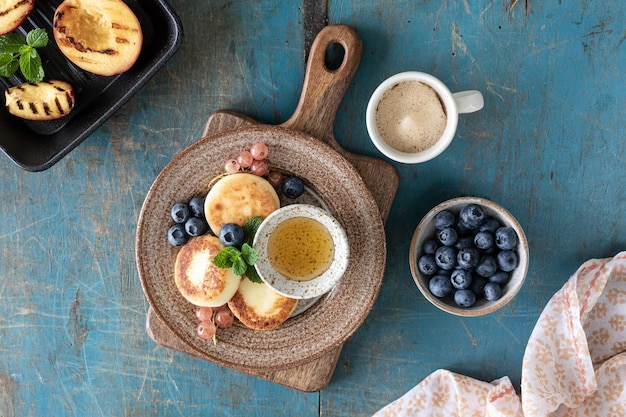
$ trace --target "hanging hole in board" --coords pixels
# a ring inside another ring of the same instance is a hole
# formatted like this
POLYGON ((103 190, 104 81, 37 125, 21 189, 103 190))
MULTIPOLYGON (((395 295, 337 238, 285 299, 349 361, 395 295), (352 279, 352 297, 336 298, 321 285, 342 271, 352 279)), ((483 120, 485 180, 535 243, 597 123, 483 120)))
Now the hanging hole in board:
POLYGON ((337 70, 342 64, 344 60, 345 54, 345 49, 341 44, 337 43, 332 43, 327 47, 325 55, 325 66, 330 70, 337 70))

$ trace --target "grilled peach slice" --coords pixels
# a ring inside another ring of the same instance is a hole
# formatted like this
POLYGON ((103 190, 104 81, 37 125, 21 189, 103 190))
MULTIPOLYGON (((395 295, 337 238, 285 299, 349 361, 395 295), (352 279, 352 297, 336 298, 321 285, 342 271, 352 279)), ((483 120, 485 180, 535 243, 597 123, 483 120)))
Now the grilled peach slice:
POLYGON ((140 24, 136 16, 128 6, 121 0, 65 0, 56 9, 53 21, 53 34, 56 42, 62 53, 79 68, 92 73, 104 76, 116 75, 129 69, 137 60, 141 50, 143 41, 143 36, 140 24))
POLYGON ((6 108, 12 114, 18 117, 29 120, 51 120, 60 118, 70 113, 74 106, 75 101, 74 92, 72 85, 65 81, 55 80, 50 80, 37 83, 27 83, 14 87, 12 87, 5 91, 6 108))
POLYGON ((3 1, 0 1, 0 36, 13 31, 19 27, 32 11, 34 7, 35 0, 7 0, 3 1))

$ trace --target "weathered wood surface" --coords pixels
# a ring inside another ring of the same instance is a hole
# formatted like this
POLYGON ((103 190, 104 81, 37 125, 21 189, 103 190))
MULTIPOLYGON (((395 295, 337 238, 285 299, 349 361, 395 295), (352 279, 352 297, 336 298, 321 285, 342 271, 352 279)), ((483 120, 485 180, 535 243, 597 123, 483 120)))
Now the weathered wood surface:
POLYGON ((53 168, 40 173, 23 172, 4 157, 0 158, 2 215, 0 225, 0 416, 198 415, 367 416, 399 396, 439 367, 487 380, 507 375, 519 385, 524 346, 545 303, 586 258, 611 256, 626 247, 626 164, 623 128, 626 105, 626 4, 619 2, 506 2, 328 1, 328 23, 345 23, 357 29, 364 43, 362 61, 337 115, 334 132, 341 146, 355 153, 380 157, 368 139, 363 116, 368 97, 380 81, 394 73, 415 68, 437 75, 454 90, 479 88, 485 96, 485 110, 461 118, 457 136, 451 147, 436 160, 417 166, 397 165, 401 183, 387 223, 388 263, 382 290, 367 320, 344 346, 331 382, 319 393, 303 393, 259 378, 232 371, 155 344, 144 329, 147 308, 134 263, 134 229, 143 198, 156 175, 177 152, 201 137, 207 115, 220 108, 234 109, 264 123, 283 123, 295 110, 304 75, 305 41, 301 2, 171 0, 186 27, 182 49, 126 106, 85 142, 53 168), (482 318, 464 319, 443 314, 424 300, 411 280, 407 259, 410 236, 422 215, 437 202, 459 195, 476 195, 496 201, 514 214, 525 229, 530 246, 530 266, 526 284, 514 302, 498 312, 482 318))

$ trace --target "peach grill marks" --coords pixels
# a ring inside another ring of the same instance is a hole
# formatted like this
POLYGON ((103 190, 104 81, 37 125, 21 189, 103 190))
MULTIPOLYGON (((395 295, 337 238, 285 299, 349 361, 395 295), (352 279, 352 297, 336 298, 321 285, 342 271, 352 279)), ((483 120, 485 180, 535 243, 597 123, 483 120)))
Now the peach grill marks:
MULTIPOLYGON (((87 48, 82 45, 82 43, 76 41, 75 38, 69 36, 64 39, 73 46, 73 47, 80 52, 92 52, 99 53, 107 55, 115 55, 119 53, 116 49, 109 48, 101 50, 95 50, 91 48, 87 47, 87 48)), ((130 42, 129 40, 124 38, 116 37, 116 43, 123 44, 129 44, 130 42)), ((65 27, 57 27, 61 33, 65 34, 65 27)))
POLYGON ((30 3, 29 0, 22 0, 16 4, 11 8, 4 10, 0 10, 0 16, 4 16, 7 15, 15 10, 19 9, 21 7, 30 3))
MULTIPOLYGON (((80 52, 90 52, 99 53, 107 55, 114 55, 119 54, 117 50, 109 48, 101 50, 95 50, 91 48, 82 46, 82 43, 76 41, 74 37, 67 36, 63 41, 69 43, 73 47, 80 52)), ((59 32, 65 34, 65 27, 56 26, 59 30, 59 32)), ((126 39, 126 43, 130 43, 127 41, 126 39)), ((123 43, 121 42, 118 41, 118 43, 123 43)))
MULTIPOLYGON (((51 83, 49 83, 57 90, 63 93, 65 93, 63 97, 65 98, 67 106, 64 106, 59 97, 54 97, 54 106, 57 110, 59 114, 63 115, 66 114, 65 109, 67 107, 69 113, 73 107, 74 102, 73 102, 71 94, 66 90, 58 86, 56 86, 51 83)), ((26 104, 33 115, 38 115, 39 113, 36 103, 32 102, 26 102, 26 103, 21 100, 17 100, 15 103, 20 110, 24 110, 26 104)), ((49 116, 54 113, 51 108, 49 102, 45 101, 41 103, 43 108, 44 113, 49 116)), ((21 85, 14 88, 24 91, 24 89, 21 85)), ((36 86, 36 84, 28 83, 31 85, 36 86)), ((43 81, 45 83, 49 82, 43 81)))
MULTIPOLYGON (((58 30, 62 34, 66 35, 65 41, 72 45, 74 48, 80 52, 93 52, 108 55, 115 55, 120 52, 111 48, 100 50, 95 50, 88 47, 84 47, 80 42, 76 41, 74 37, 67 36, 67 27, 57 23, 62 21, 65 13, 60 10, 57 14, 57 20, 54 25, 54 28, 58 30)), ((138 32, 138 30, 129 27, 129 26, 114 22, 111 23, 111 28, 120 31, 125 31, 138 32)), ((131 43, 129 39, 118 36, 115 39, 116 43, 121 44, 129 44, 131 43)))

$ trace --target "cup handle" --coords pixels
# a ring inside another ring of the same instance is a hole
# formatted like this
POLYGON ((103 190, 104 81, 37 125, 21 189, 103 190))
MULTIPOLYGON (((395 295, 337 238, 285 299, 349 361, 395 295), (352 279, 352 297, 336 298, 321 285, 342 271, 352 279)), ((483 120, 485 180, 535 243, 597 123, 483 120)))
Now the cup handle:
POLYGON ((453 93, 452 95, 456 103, 457 109, 459 114, 476 112, 484 107, 484 99, 481 92, 477 90, 470 90, 453 93))

